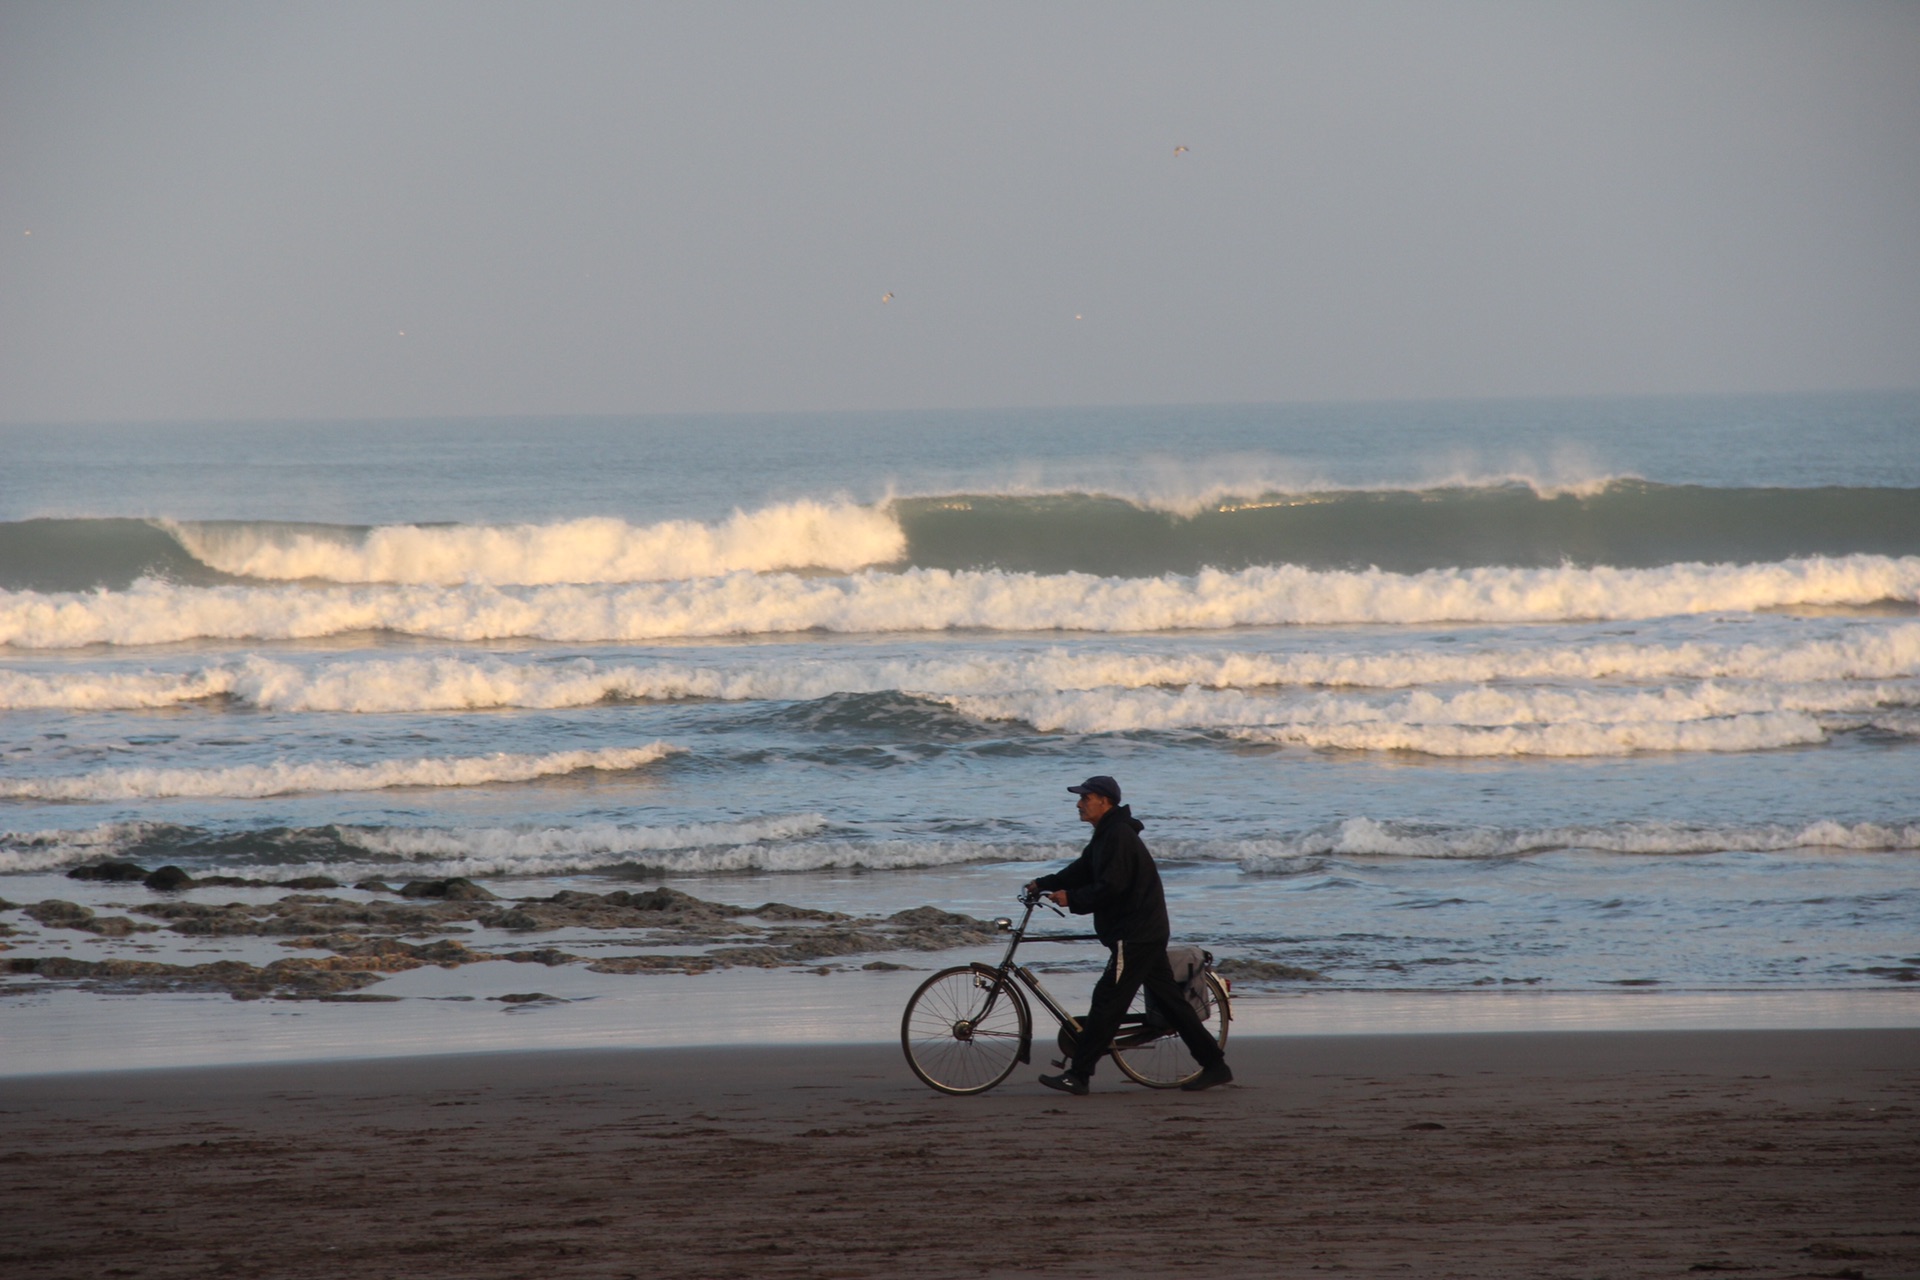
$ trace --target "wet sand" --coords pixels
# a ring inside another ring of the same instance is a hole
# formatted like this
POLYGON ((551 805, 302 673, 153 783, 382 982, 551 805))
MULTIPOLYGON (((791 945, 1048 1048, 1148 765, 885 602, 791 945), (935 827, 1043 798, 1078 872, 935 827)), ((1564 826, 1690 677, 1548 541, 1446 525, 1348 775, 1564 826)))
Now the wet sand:
POLYGON ((1025 1068, 994 1093, 966 1100, 935 1095, 911 1077, 895 1048, 882 1046, 566 1051, 0 1079, 0 1276, 191 1277, 1264 1277, 1310 1273, 1483 1277, 1635 1277, 1726 1272, 1744 1277, 1920 1277, 1920 1030, 1542 1033, 1255 1038, 1230 1046, 1239 1084, 1203 1095, 1147 1092, 1106 1071, 1085 1100, 1047 1092, 1025 1068))

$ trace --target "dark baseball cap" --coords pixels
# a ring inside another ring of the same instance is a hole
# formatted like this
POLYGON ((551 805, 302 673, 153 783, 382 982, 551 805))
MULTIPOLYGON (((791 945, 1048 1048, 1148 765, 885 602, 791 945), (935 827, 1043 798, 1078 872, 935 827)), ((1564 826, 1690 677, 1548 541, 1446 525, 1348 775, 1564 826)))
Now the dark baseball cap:
POLYGON ((1066 788, 1069 792, 1082 795, 1097 794, 1104 796, 1116 805, 1121 803, 1122 793, 1119 785, 1112 777, 1104 775, 1096 775, 1086 779, 1084 783, 1066 788))

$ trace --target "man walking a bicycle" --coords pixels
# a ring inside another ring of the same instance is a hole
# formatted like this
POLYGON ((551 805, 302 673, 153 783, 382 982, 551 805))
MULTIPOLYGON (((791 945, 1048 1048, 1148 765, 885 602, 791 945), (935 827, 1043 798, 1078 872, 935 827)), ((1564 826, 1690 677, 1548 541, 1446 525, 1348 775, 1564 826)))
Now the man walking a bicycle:
POLYGON ((1144 826, 1121 801, 1122 792, 1113 777, 1098 775, 1067 789, 1078 796, 1078 817, 1095 828, 1081 856, 1060 871, 1031 881, 1025 888, 1074 913, 1093 915, 1096 935, 1111 951, 1110 962, 1095 987, 1071 1063, 1058 1075, 1040 1075, 1042 1085, 1075 1095, 1087 1095, 1095 1066, 1106 1052, 1132 1001, 1142 986, 1201 1067, 1200 1073, 1180 1087, 1192 1092, 1231 1082, 1222 1047, 1209 1034, 1175 978, 1167 954, 1171 933, 1161 881, 1153 858, 1137 834, 1144 826))

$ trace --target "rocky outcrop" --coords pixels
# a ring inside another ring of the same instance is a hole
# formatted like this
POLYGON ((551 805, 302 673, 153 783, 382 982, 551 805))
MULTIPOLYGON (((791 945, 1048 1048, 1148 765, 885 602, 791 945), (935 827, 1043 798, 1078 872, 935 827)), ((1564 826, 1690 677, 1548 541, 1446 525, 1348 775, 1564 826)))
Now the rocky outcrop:
POLYGON ((1316 970, 1270 961, 1231 958, 1218 961, 1214 966, 1215 972, 1223 977, 1239 981, 1254 982, 1293 981, 1322 981, 1326 975, 1316 970))
MULTIPOLYGON (((582 956, 555 947, 481 950, 448 936, 482 929, 527 932, 577 930, 632 932, 641 946, 665 946, 673 951, 591 957, 586 968, 605 974, 698 974, 726 968, 822 967, 820 961, 885 951, 933 951, 1000 940, 988 922, 926 906, 879 917, 862 917, 774 902, 750 908, 712 902, 666 887, 599 894, 569 890, 542 897, 506 901, 468 879, 411 880, 397 890, 382 882, 362 882, 362 890, 396 895, 391 898, 347 898, 319 892, 292 893, 271 902, 211 902, 173 897, 131 909, 187 937, 272 937, 286 947, 328 954, 285 958, 260 967, 235 961, 185 966, 142 960, 79 961, 58 957, 12 959, 10 971, 111 990, 225 990, 239 999, 353 999, 352 993, 388 974, 431 965, 448 968, 494 960, 554 966, 582 963, 582 956)), ((24 910, 43 925, 116 936, 159 927, 123 917, 101 917, 78 903, 50 900, 24 910)), ((207 888, 220 878, 165 875, 128 863, 100 864, 81 879, 140 880, 163 892, 207 888)))
POLYGON ((587 966, 590 972, 613 974, 685 974, 710 972, 721 965, 713 956, 697 955, 670 955, 656 954, 612 957, 594 961, 587 966))
POLYGON ((498 900, 496 895, 463 876, 436 880, 410 880, 397 891, 400 895, 407 898, 427 898, 458 902, 498 900))
POLYGON ((150 874, 148 870, 134 863, 125 861, 105 861, 89 866, 77 867, 67 872, 67 878, 84 881, 126 882, 143 880, 150 874))
POLYGON ((135 863, 123 861, 109 861, 71 869, 67 874, 68 878, 85 881, 126 882, 138 881, 151 889, 170 892, 193 887, 279 887, 306 890, 336 889, 340 887, 336 880, 323 876, 311 876, 281 881, 217 875, 196 878, 178 866, 169 864, 151 872, 135 863))
POLYGON ((136 908, 137 913, 166 921, 173 932, 197 936, 278 936, 325 935, 341 932, 420 936, 467 931, 458 925, 492 913, 491 909, 461 903, 356 901, 327 896, 295 894, 270 903, 236 903, 164 902, 136 908))
MULTIPOLYGON (((6 972, 74 981, 84 989, 109 992, 150 991, 168 992, 223 991, 240 1000, 267 998, 290 1000, 340 998, 379 981, 385 973, 396 971, 374 960, 331 957, 325 960, 290 959, 259 966, 233 960, 196 965, 173 965, 159 962, 121 959, 86 961, 63 957, 13 958, 5 964, 6 972)), ((416 967, 416 961, 399 967, 416 967)))
POLYGON ((47 900, 23 908, 23 913, 46 927, 75 929, 105 937, 123 937, 136 932, 153 932, 158 926, 136 922, 125 916, 99 916, 89 908, 64 900, 47 900))

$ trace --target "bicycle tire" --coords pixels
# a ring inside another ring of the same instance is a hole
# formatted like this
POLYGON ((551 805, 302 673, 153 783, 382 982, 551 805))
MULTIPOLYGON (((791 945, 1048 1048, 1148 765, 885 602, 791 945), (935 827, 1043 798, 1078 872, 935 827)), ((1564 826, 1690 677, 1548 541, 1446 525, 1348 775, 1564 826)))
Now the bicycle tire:
POLYGON ((950 1095, 980 1094, 1000 1083, 1012 1072, 1031 1036, 1031 1015, 1023 995, 1011 982, 1004 983, 993 1009, 982 1018, 979 1011, 995 981, 994 971, 963 965, 938 972, 924 982, 909 999, 901 1022, 902 1049, 914 1074, 931 1088, 950 1095))
MULTIPOLYGON (((1153 1038, 1129 1044, 1124 1030, 1111 1049, 1111 1056, 1121 1071, 1136 1082, 1151 1088, 1175 1088, 1198 1075, 1202 1069, 1177 1033, 1168 1031, 1153 1038)), ((1210 971, 1205 974, 1212 1010, 1202 1023, 1219 1045, 1225 1045, 1231 1020, 1230 997, 1221 981, 1210 971)), ((1129 1007, 1128 1023, 1143 1016, 1146 996, 1144 988, 1129 1007)))

